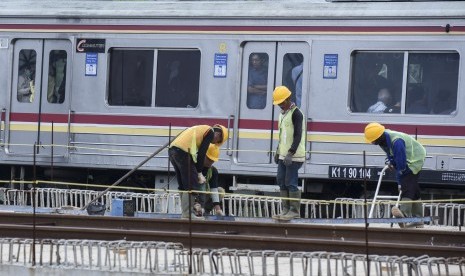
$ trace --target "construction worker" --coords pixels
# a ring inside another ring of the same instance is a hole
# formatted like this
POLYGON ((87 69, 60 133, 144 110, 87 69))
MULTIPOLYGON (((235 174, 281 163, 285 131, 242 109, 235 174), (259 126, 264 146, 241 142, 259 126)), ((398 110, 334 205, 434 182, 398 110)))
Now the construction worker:
POLYGON ((171 144, 169 150, 169 158, 175 170, 181 196, 181 200, 182 218, 202 219, 202 217, 197 217, 190 209, 189 202, 194 203, 194 196, 190 195, 187 191, 200 189, 199 185, 204 184, 206 180, 202 172, 203 167, 206 154, 208 148, 211 143, 221 146, 228 138, 228 130, 223 126, 218 124, 213 126, 205 125, 199 125, 188 128, 178 135, 171 144))
POLYGON ((301 193, 298 187, 298 171, 305 160, 305 135, 306 127, 304 122, 303 115, 299 108, 291 100, 291 92, 286 86, 277 86, 273 93, 273 104, 279 106, 282 110, 279 116, 278 126, 279 130, 279 142, 275 157, 275 161, 278 165, 277 180, 280 190, 280 195, 283 199, 282 200, 283 211, 279 214, 272 217, 275 219, 282 220, 289 220, 300 217, 300 203, 301 193))
MULTIPOLYGON (((399 188, 401 192, 401 201, 405 201, 399 207, 395 206, 391 210, 393 216, 398 218, 409 217, 422 217, 422 204, 416 201, 420 199, 420 188, 418 182, 419 174, 423 166, 426 155, 425 148, 417 141, 407 134, 386 129, 383 125, 374 122, 368 124, 365 128, 364 132, 365 138, 367 142, 375 145, 379 145, 383 151, 387 154, 387 162, 391 168, 396 169, 396 177, 399 188)), ((406 225, 399 223, 399 227, 423 227, 423 223, 414 223, 406 225)))
POLYGON ((206 154, 204 165, 202 172, 206 179, 205 185, 201 185, 201 190, 209 193, 202 194, 202 204, 204 208, 206 213, 210 213, 213 209, 216 215, 222 216, 223 214, 220 203, 220 195, 224 195, 225 190, 221 187, 218 187, 218 170, 213 165, 213 163, 219 160, 220 148, 214 144, 210 144, 206 154))

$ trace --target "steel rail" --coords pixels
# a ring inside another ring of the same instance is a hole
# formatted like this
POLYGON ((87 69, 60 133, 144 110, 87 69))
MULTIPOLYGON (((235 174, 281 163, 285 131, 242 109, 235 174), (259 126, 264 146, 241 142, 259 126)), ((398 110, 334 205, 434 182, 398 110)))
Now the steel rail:
MULTIPOLYGON (((365 233, 365 228, 358 226, 331 225, 294 224, 230 221, 195 221, 191 223, 193 239, 189 239, 188 226, 188 220, 174 219, 155 219, 128 217, 84 216, 44 214, 36 214, 36 224, 35 229, 37 238, 90 239, 102 239, 109 240, 122 239, 140 241, 146 240, 180 242, 186 246, 192 240, 192 247, 211 248, 220 248, 225 247, 241 249, 266 250, 313 251, 327 251, 356 253, 361 254, 366 252, 365 233)), ((436 257, 456 257, 465 255, 465 232, 458 232, 422 229, 403 229, 395 228, 371 227, 367 229, 368 239, 368 249, 370 254, 420 256, 425 254, 436 257)), ((7 222, 0 225, 0 236, 5 237, 29 238, 33 233, 32 218, 31 214, 0 213, 0 221, 7 222)))

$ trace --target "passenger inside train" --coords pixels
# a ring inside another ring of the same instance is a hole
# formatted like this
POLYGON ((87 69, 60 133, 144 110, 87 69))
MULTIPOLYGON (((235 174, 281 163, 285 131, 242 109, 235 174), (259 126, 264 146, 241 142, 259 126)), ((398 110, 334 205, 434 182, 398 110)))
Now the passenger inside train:
POLYGON ((388 81, 386 77, 386 72, 382 73, 384 63, 377 58, 371 56, 371 54, 364 54, 360 53, 355 57, 354 80, 353 97, 352 110, 356 112, 366 112, 373 103, 377 102, 378 96, 378 92, 383 88, 388 87, 388 81))
POLYGON ((378 101, 372 105, 368 108, 367 112, 372 113, 382 113, 391 105, 392 101, 392 97, 390 92, 388 88, 382 88, 378 93, 378 101))
POLYGON ((67 56, 66 51, 60 50, 54 50, 50 52, 48 83, 47 96, 47 101, 50 103, 63 103, 65 98, 66 70, 67 56))
POLYGON ((266 104, 267 85, 268 69, 268 57, 258 53, 254 53, 250 56, 249 63, 248 83, 247 94, 247 106, 251 109, 261 109, 265 108, 266 104))
POLYGON ((293 102, 300 108, 302 104, 302 90, 303 70, 303 62, 304 56, 300 53, 286 53, 283 58, 283 86, 285 86, 292 92, 291 98, 292 102, 293 102))
POLYGON ((32 102, 33 98, 34 88, 34 79, 35 81, 34 67, 30 66, 26 66, 22 71, 18 77, 18 85, 17 98, 19 102, 32 102))

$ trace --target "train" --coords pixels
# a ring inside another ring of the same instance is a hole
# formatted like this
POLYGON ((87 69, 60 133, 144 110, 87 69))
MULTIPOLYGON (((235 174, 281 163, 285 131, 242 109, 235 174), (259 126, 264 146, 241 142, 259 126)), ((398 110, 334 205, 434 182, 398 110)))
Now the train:
MULTIPOLYGON (((187 1, 115 1, 5 0, 0 3, 0 90, 1 130, 0 170, 4 180, 25 180, 38 179, 109 184, 135 166, 187 127, 200 124, 221 124, 228 128, 229 138, 222 146, 220 160, 215 164, 221 173, 221 184, 233 192, 273 193, 278 189, 275 180, 277 167, 272 158, 277 146, 277 120, 280 109, 272 104, 272 89, 280 85, 288 86, 306 121, 306 159, 299 173, 301 188, 305 195, 325 197, 359 196, 364 185, 373 190, 386 158, 378 147, 365 143, 363 131, 366 124, 375 121, 389 128, 415 136, 426 148, 428 154, 419 181, 433 195, 458 195, 465 187, 465 35, 465 5, 459 1, 343 1, 339 0, 187 1), (377 102, 380 89, 389 89, 388 103, 382 112, 367 112, 377 102)), ((177 185, 165 150, 142 166, 125 184, 144 187, 176 189, 177 185)), ((394 183, 395 177, 389 172, 384 179, 394 183)))

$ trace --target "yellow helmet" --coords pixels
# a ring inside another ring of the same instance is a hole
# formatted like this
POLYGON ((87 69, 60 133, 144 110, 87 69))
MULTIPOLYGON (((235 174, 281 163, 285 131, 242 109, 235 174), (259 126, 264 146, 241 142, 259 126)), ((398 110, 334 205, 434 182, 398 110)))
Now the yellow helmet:
POLYGON ((379 123, 373 122, 371 123, 370 123, 366 126, 364 131, 365 137, 366 142, 371 143, 378 139, 384 133, 385 129, 385 127, 379 123))
POLYGON ((207 149, 206 155, 209 159, 215 162, 218 161, 219 157, 219 151, 220 153, 219 147, 215 144, 210 144, 208 150, 207 149))
POLYGON ((280 104, 281 103, 291 96, 292 93, 291 92, 287 87, 283 86, 279 86, 275 88, 273 94, 273 104, 276 105, 280 104))
POLYGON ((227 128, 222 125, 218 124, 216 124, 212 127, 215 128, 221 129, 222 135, 222 139, 221 143, 218 144, 222 145, 226 140, 227 142, 229 135, 227 128))

